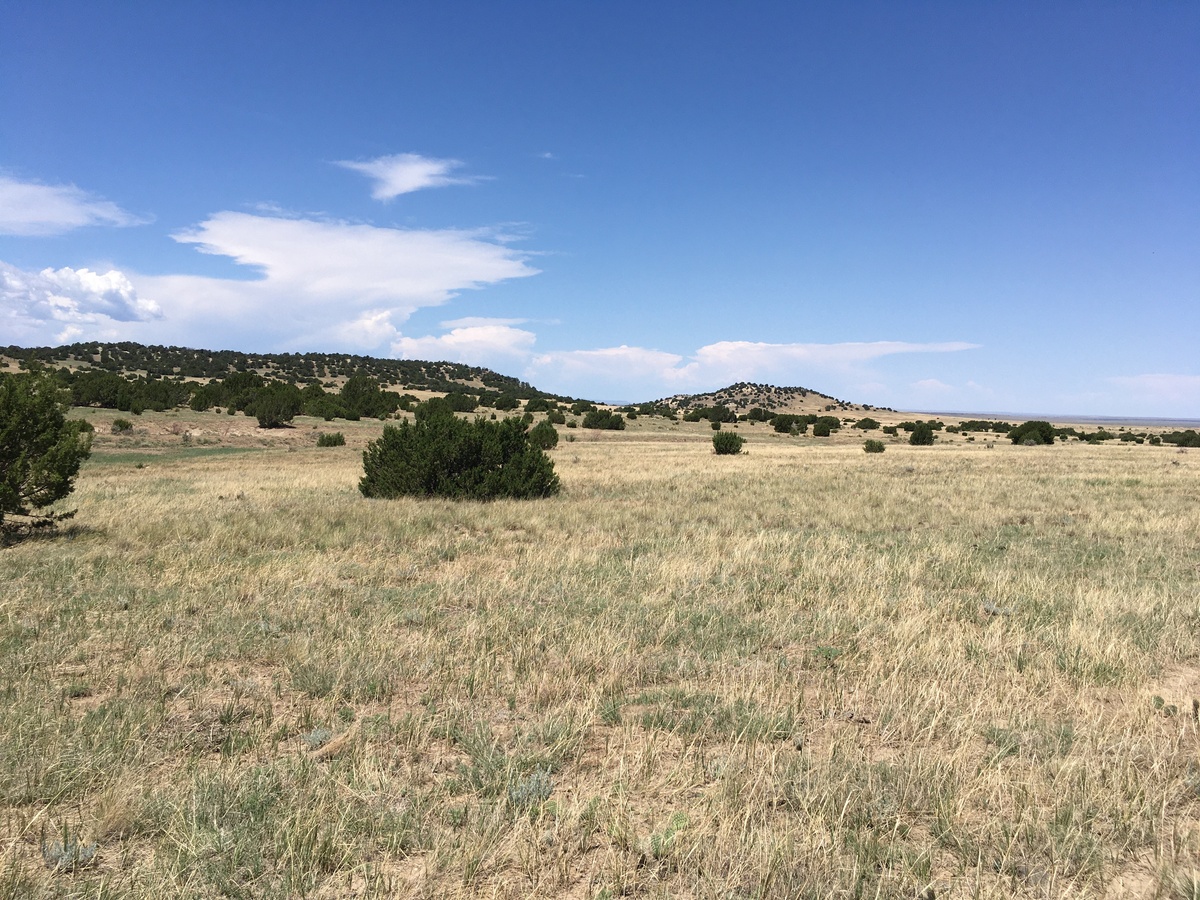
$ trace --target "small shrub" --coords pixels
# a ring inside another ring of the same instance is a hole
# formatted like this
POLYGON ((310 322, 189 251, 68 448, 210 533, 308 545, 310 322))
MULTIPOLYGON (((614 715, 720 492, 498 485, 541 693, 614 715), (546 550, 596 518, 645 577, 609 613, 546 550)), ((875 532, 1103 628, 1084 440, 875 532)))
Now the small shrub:
POLYGON ((544 420, 529 431, 529 438, 531 445, 540 450, 549 450, 556 447, 559 439, 557 431, 548 420, 544 420))
POLYGON ((857 421, 854 425, 855 429, 866 430, 875 430, 880 428, 880 423, 876 420, 868 416, 857 421))
MULTIPOLYGON (((735 455, 740 453, 745 440, 739 435, 732 432, 721 431, 713 435, 712 441, 715 453, 719 455, 735 455)), ((715 426, 720 423, 714 423, 715 426)))
POLYGON ((499 411, 509 411, 517 409, 521 404, 518 398, 509 394, 501 394, 496 400, 494 404, 494 408, 499 411))
POLYGON ((898 434, 898 426, 883 426, 882 430, 884 434, 890 435, 894 436, 898 434))
POLYGON ((559 410, 550 410, 547 415, 547 421, 556 425, 566 425, 566 416, 559 410))
POLYGON ((885 452, 886 447, 882 441, 874 439, 867 439, 864 444, 864 452, 873 454, 885 452))
POLYGON ((813 435, 816 437, 829 437, 832 429, 828 422, 819 421, 813 425, 813 435))
POLYGON ((111 433, 115 434, 119 434, 131 431, 133 428, 133 423, 126 419, 122 418, 116 418, 111 425, 111 433))
POLYGON ((720 431, 722 427, 722 423, 719 421, 711 421, 711 429, 714 431, 720 431))
POLYGON ((933 445, 935 438, 933 428, 931 424, 926 422, 916 422, 913 427, 909 439, 909 444, 916 446, 926 446, 933 445))
POLYGON ((548 770, 538 770, 509 784, 507 791, 509 803, 517 809, 522 810, 537 806, 546 802, 553 792, 554 782, 548 770))
POLYGON ((343 433, 339 432, 323 433, 319 435, 317 443, 318 447, 329 447, 344 446, 346 442, 343 433))

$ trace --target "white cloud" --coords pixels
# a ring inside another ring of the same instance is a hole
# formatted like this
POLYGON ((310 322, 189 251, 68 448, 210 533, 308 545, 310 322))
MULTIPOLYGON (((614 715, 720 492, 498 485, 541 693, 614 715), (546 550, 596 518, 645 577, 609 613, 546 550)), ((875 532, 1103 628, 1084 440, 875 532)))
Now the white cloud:
POLYGON ((84 268, 45 269, 39 272, 27 272, 0 261, 0 314, 5 325, 4 330, 25 341, 40 343, 66 343, 87 333, 111 335, 118 332, 117 323, 142 322, 158 318, 162 312, 157 303, 140 295, 126 274, 115 270, 100 273, 84 268))
POLYGON ((626 346, 593 350, 549 351, 532 356, 525 377, 545 389, 596 396, 639 397, 711 389, 741 381, 764 381, 791 385, 806 384, 822 390, 833 375, 861 377, 864 364, 893 354, 954 352, 975 348, 975 344, 960 342, 926 343, 896 342, 792 343, 782 344, 759 342, 727 341, 701 346, 688 357, 659 350, 626 346))
POLYGON ((690 380, 699 377, 753 381, 766 377, 774 377, 800 368, 847 369, 890 355, 911 353, 952 352, 974 349, 979 345, 962 342, 918 343, 892 341, 823 343, 774 343, 735 341, 724 341, 704 346, 696 351, 692 362, 680 369, 680 376, 690 380))
POLYGON ((534 333, 505 324, 476 324, 455 327, 442 336, 398 337, 391 345, 392 355, 402 358, 432 360, 445 360, 476 365, 486 365, 499 361, 506 365, 528 358, 537 337, 534 333))
POLYGON ((551 351, 536 355, 530 361, 528 373, 532 376, 541 376, 574 380, 605 381, 649 380, 659 383, 669 380, 679 371, 678 365, 684 358, 673 353, 644 348, 622 345, 618 347, 585 350, 551 351))
POLYGON ((439 326, 444 329, 460 328, 487 325, 517 325, 526 324, 530 320, 523 318, 477 317, 464 317, 440 322, 439 326))
POLYGON ((451 172, 462 167, 463 162, 452 159, 436 159, 409 153, 381 157, 366 161, 337 161, 337 165, 363 174, 374 180, 372 195, 375 199, 390 200, 396 196, 425 188, 474 183, 479 177, 451 176, 451 172))
POLYGON ((43 236, 63 234, 77 228, 92 225, 125 226, 143 224, 146 220, 130 214, 113 203, 90 194, 73 185, 46 185, 34 182, 21 181, 0 174, 0 234, 20 236, 43 236))
POLYGON ((242 345, 265 347, 325 347, 331 343, 370 352, 380 350, 399 336, 398 328, 416 309, 440 305, 461 291, 538 273, 522 254, 486 231, 397 229, 334 221, 220 212, 174 239, 195 245, 201 252, 228 257, 258 274, 250 280, 184 275, 140 276, 134 280, 160 301, 186 341, 198 331, 214 333, 213 340, 229 345, 229 334, 237 334, 242 345))
POLYGON ((247 278, 174 274, 147 275, 130 272, 101 275, 81 269, 47 270, 34 276, 9 267, 4 274, 3 308, 8 315, 0 323, 0 335, 58 335, 64 322, 76 323, 88 336, 241 349, 345 349, 382 353, 400 336, 399 326, 417 309, 443 304, 460 291, 536 274, 525 255, 487 231, 397 229, 327 220, 222 212, 173 237, 207 254, 227 257, 246 269, 247 278), (161 313, 152 326, 140 324, 161 313))
POLYGON ((912 386, 919 391, 930 393, 945 393, 952 392, 956 389, 952 386, 935 378, 930 378, 917 381, 912 386))
POLYGON ((1157 404, 1163 402, 1181 404, 1190 404, 1192 409, 1200 405, 1200 375, 1189 375, 1157 373, 1132 376, 1112 377, 1106 380, 1127 391, 1136 398, 1157 404))

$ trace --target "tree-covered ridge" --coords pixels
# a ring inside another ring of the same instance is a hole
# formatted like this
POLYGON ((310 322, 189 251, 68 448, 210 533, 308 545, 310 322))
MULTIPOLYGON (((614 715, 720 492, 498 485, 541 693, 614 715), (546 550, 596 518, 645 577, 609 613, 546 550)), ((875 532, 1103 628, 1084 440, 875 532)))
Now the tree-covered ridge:
POLYGON ((740 382, 709 393, 687 395, 681 394, 653 401, 653 405, 681 411, 719 407, 727 407, 737 413, 745 414, 756 408, 777 412, 818 411, 822 412, 871 410, 876 407, 844 401, 809 388, 798 386, 777 386, 747 382, 740 382))
POLYGON ((84 367, 100 369, 125 376, 145 375, 153 379, 222 379, 236 372, 256 372, 271 379, 300 384, 338 382, 361 374, 376 378, 382 386, 413 390, 443 391, 460 390, 464 385, 527 399, 557 396, 541 392, 522 380, 487 369, 453 362, 381 358, 343 353, 246 353, 228 350, 218 351, 127 342, 110 343, 96 341, 52 347, 24 348, 11 345, 0 350, 0 354, 21 363, 51 367, 84 367))
POLYGON ((481 407, 511 410, 530 402, 546 406, 562 398, 542 392, 523 381, 482 368, 447 362, 384 359, 346 354, 252 354, 124 343, 112 344, 93 342, 50 348, 5 347, 3 355, 16 361, 18 369, 48 374, 67 392, 73 406, 115 409, 138 414, 146 410, 161 411, 187 406, 199 412, 216 408, 255 417, 264 428, 285 425, 297 415, 351 419, 392 417, 399 409, 410 410, 419 399, 406 390, 445 393, 455 410, 469 412, 481 407))

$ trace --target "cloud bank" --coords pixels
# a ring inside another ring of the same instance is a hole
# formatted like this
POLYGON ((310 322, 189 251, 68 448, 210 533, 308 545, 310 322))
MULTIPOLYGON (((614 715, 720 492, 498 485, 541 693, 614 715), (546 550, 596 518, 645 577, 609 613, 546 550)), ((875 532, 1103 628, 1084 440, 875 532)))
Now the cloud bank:
POLYGON ((128 226, 144 224, 146 220, 127 212, 111 202, 95 196, 73 185, 48 185, 15 179, 0 174, 0 234, 25 237, 60 235, 81 227, 94 225, 115 226, 128 226))
POLYGON ((39 272, 26 272, 0 261, 0 318, 4 332, 15 335, 19 342, 51 343, 68 342, 88 332, 116 335, 120 333, 119 324, 149 321, 161 317, 162 312, 157 303, 141 296, 126 275, 116 270, 100 273, 84 268, 45 269, 39 272))
POLYGON ((374 181, 372 197, 379 200, 390 200, 397 196, 426 188, 473 183, 479 178, 450 175, 453 171, 463 166, 463 162, 452 159, 439 159, 424 157, 417 154, 406 153, 379 157, 365 161, 337 161, 337 165, 365 175, 374 181))

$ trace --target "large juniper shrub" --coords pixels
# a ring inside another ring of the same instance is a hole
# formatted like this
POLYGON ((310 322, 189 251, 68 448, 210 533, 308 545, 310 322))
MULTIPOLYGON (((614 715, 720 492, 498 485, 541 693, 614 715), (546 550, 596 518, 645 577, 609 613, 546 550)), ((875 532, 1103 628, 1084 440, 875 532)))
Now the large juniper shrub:
POLYGON ((83 461, 89 457, 93 427, 82 420, 66 420, 69 396, 51 377, 38 374, 0 375, 0 530, 4 527, 6 515, 28 517, 36 525, 51 524, 62 516, 39 514, 35 512, 67 496, 73 489, 73 482, 83 461))
POLYGON ((556 447, 559 439, 557 431, 549 420, 544 420, 529 430, 529 438, 532 445, 539 450, 548 450, 556 447))
POLYGON ((1011 430, 1008 435, 1012 443, 1020 445, 1038 445, 1053 444, 1055 436, 1053 426, 1047 421, 1034 420, 1025 422, 1011 430))
POLYGON ((608 430, 625 430, 625 420, 622 414, 608 410, 594 409, 584 415, 582 427, 587 429, 608 430))
MULTIPOLYGON (((741 436, 731 431, 721 431, 714 434, 712 439, 714 450, 717 455, 735 455, 740 453, 744 440, 741 436)), ((714 421, 713 425, 720 425, 714 421)))
POLYGON ((261 428, 276 428, 285 426, 303 411, 304 403, 300 390, 294 385, 274 381, 261 389, 245 407, 246 414, 256 417, 261 428))
POLYGON ((910 445, 919 446, 926 446, 933 445, 935 440, 934 430, 931 424, 926 422, 916 422, 913 426, 909 439, 910 445))
POLYGON ((379 439, 370 443, 364 452, 364 474, 358 486, 365 497, 390 498, 401 496, 440 496, 458 499, 488 500, 499 498, 531 499, 556 494, 561 486, 550 459, 531 443, 526 423, 521 418, 507 418, 496 421, 477 418, 473 422, 458 418, 443 405, 423 405, 416 410, 416 423, 402 422, 398 427, 387 426, 379 439))

